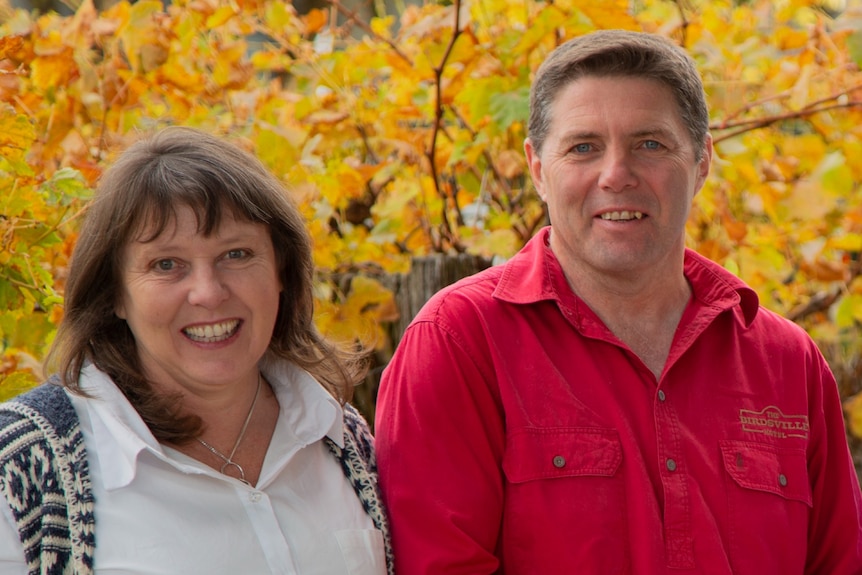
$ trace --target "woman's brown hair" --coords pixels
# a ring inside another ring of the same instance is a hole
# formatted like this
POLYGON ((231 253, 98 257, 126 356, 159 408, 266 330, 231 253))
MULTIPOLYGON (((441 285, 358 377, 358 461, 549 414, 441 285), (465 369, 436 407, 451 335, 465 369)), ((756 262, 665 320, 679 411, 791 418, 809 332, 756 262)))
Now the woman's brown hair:
POLYGON ((208 236, 216 231, 226 215, 269 227, 283 288, 268 354, 289 360, 310 372, 330 393, 342 402, 351 398, 353 386, 364 374, 365 365, 360 354, 331 344, 320 335, 313 322, 313 265, 311 243, 304 221, 279 180, 253 155, 220 138, 192 128, 170 127, 131 145, 103 175, 87 214, 73 253, 65 293, 65 313, 46 363, 55 367, 65 387, 80 393, 78 381, 83 368, 88 361, 109 375, 137 410, 158 440, 179 443, 192 439, 201 432, 202 421, 193 414, 180 413, 177 398, 159 395, 144 377, 133 336, 125 321, 114 314, 121 291, 122 252, 129 241, 154 239, 175 220, 177 207, 187 206, 196 213, 200 233, 208 236))

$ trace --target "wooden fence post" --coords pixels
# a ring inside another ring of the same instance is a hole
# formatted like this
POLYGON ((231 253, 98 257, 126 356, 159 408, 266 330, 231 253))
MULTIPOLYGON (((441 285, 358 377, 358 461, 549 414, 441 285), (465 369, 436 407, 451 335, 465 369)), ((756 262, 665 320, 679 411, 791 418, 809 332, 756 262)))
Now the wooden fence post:
POLYGON ((400 317, 391 326, 389 331, 394 349, 409 324, 424 304, 439 290, 461 279, 472 275, 489 267, 492 263, 486 258, 468 254, 446 255, 436 254, 431 256, 416 257, 412 259, 409 273, 390 276, 387 286, 394 294, 400 317))
POLYGON ((407 327, 425 303, 439 290, 457 281, 490 267, 492 263, 490 259, 468 254, 447 255, 436 254, 412 258, 410 271, 405 274, 395 274, 384 277, 381 281, 394 295, 399 318, 386 327, 391 343, 391 348, 375 355, 373 364, 364 383, 355 390, 353 403, 373 427, 374 409, 381 374, 407 327))

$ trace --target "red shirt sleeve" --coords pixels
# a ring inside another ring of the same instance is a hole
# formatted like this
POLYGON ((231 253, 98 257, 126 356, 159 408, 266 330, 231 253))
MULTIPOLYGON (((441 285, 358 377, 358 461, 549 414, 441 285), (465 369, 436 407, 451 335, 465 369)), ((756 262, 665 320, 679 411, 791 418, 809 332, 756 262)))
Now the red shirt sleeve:
POLYGON ((812 491, 813 505, 810 522, 806 574, 862 575, 862 500, 858 478, 848 451, 843 415, 835 379, 821 357, 821 378, 812 384, 811 399, 813 410, 810 419, 812 423, 809 460, 809 479, 812 491))
POLYGON ((396 572, 414 575, 436 573, 450 575, 478 575, 496 572, 500 566, 495 554, 501 524, 503 489, 501 462, 504 446, 504 432, 498 393, 473 360, 478 356, 468 350, 455 333, 438 324, 418 321, 409 328, 382 377, 376 412, 376 446, 383 495, 391 520, 396 572))

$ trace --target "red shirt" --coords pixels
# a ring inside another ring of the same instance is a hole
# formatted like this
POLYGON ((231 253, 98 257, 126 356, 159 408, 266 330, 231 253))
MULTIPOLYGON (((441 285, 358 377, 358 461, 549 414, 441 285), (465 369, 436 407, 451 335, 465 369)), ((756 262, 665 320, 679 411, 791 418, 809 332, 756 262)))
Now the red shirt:
POLYGON ((760 307, 755 293, 728 272, 693 252, 685 253, 685 273, 695 293, 682 319, 660 381, 570 290, 558 263, 548 247, 546 228, 508 263, 485 271, 437 293, 411 324, 383 376, 377 408, 376 441, 382 491, 390 513, 397 573, 405 574, 610 574, 857 575, 862 573, 862 506, 858 481, 850 459, 836 383, 815 344, 800 327, 760 307))

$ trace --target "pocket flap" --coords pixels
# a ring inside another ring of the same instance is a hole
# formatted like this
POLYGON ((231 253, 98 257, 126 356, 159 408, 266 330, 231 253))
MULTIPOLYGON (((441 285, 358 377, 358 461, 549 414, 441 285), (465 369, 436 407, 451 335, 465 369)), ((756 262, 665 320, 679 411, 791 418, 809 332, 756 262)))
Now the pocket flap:
POLYGON ((782 448, 770 445, 744 441, 722 440, 720 444, 726 471, 738 485, 744 488, 772 493, 788 499, 798 500, 812 506, 811 490, 808 478, 806 454, 802 448, 782 448))
POLYGON ((517 483, 540 479, 579 476, 613 476, 621 463, 622 451, 618 433, 614 429, 594 428, 567 428, 533 428, 517 430, 509 432, 503 464, 503 469, 510 482, 517 483))

